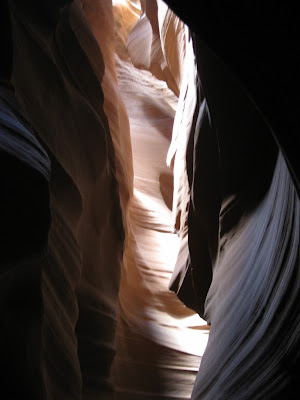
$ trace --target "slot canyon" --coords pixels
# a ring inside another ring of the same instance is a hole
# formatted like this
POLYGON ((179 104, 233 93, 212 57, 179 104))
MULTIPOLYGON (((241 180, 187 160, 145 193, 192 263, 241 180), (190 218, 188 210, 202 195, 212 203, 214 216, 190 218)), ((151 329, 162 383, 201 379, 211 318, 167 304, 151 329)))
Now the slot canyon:
POLYGON ((252 4, 169 0, 4 0, 0 7, 0 161, 1 165, 0 274, 0 399, 67 400, 282 400, 299 398, 300 356, 300 218, 298 88, 300 19, 290 3, 278 6, 266 0, 252 4))

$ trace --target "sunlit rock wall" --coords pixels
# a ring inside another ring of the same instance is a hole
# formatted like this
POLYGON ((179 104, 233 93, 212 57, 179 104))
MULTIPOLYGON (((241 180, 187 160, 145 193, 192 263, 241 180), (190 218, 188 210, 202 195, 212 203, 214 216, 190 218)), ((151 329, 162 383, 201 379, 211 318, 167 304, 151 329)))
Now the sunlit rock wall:
POLYGON ((182 33, 182 23, 178 18, 172 17, 168 14, 168 22, 170 26, 163 26, 164 20, 164 15, 167 11, 164 9, 160 10, 156 1, 151 0, 142 2, 142 12, 141 16, 131 31, 128 38, 127 45, 128 52, 133 64, 138 68, 149 70, 157 78, 166 82, 169 88, 177 95, 179 95, 179 82, 176 82, 176 77, 178 80, 177 60, 173 57, 180 54, 177 51, 177 44, 182 42, 176 39, 170 41, 166 46, 165 33, 171 31, 174 24, 174 18, 178 28, 178 33, 182 33), (171 63, 164 53, 168 48, 168 44, 170 49, 173 44, 175 48, 169 51, 168 57, 172 52, 173 58, 171 63), (161 21, 157 18, 161 14, 161 21), (171 64, 174 71, 170 69, 171 64))
MULTIPOLYGON (((178 63, 180 59, 182 75, 196 64, 193 56, 188 62, 185 58, 185 46, 191 46, 188 30, 181 21, 169 11, 170 23, 177 24, 179 33, 178 37, 170 35, 169 39, 161 40, 158 8, 155 2, 147 2, 147 11, 143 6, 140 18, 137 18, 129 34, 121 37, 128 29, 122 29, 121 11, 127 5, 116 3, 115 7, 116 24, 120 29, 116 40, 122 44, 128 43, 128 57, 124 57, 125 51, 116 54, 116 68, 120 91, 129 116, 133 155, 134 177, 134 193, 130 208, 130 231, 128 244, 125 250, 124 262, 119 299, 120 307, 119 323, 117 331, 117 352, 113 369, 113 374, 117 399, 177 398, 184 399, 190 397, 197 370, 207 341, 208 327, 193 311, 185 307, 168 288, 179 248, 179 238, 174 231, 173 204, 173 171, 167 165, 168 152, 171 142, 175 112, 178 107, 178 98, 165 71, 171 71, 171 66, 179 71, 178 63), (164 75, 152 67, 158 58, 152 58, 154 53, 160 55, 160 60, 165 66, 164 75), (145 49, 149 50, 149 64, 143 64, 145 49), (169 53, 167 62, 162 50, 169 53)), ((166 36, 167 26, 161 25, 161 32, 166 36)), ((178 73, 178 86, 184 78, 178 73)), ((196 98, 196 86, 193 80, 193 94, 196 98)), ((178 148, 178 142, 174 139, 173 150, 178 148)), ((180 116, 177 129, 180 124, 180 116)))
POLYGON ((158 396, 162 398, 172 396, 184 398, 190 394, 208 336, 207 325, 185 306, 167 289, 178 250, 178 241, 172 217, 173 175, 166 163, 183 69, 179 64, 180 57, 185 55, 185 43, 189 41, 187 28, 166 9, 173 23, 179 26, 180 39, 184 38, 184 45, 160 38, 164 34, 163 19, 158 23, 158 13, 151 14, 156 3, 148 4, 148 12, 155 38, 151 46, 151 64, 142 71, 133 67, 128 36, 140 20, 137 6, 126 2, 113 9, 111 2, 74 2, 57 13, 45 15, 43 6, 35 11, 16 1, 11 4, 14 39, 14 59, 13 82, 17 96, 35 133, 51 159, 50 200, 52 222, 48 242, 48 252, 42 272, 44 310, 41 359, 42 382, 46 398, 111 398, 113 391, 110 376, 110 369, 115 353, 115 344, 118 352, 113 371, 113 382, 116 386, 116 395, 122 398, 158 396), (125 251, 121 290, 119 295, 119 283, 124 247, 125 251), (117 301, 119 297, 119 321, 117 327, 117 301), (132 162, 131 144, 135 155, 132 162), (151 373, 151 383, 146 377, 151 373), (130 119, 131 138, 127 111, 130 119))
MULTIPOLYGON (((211 324, 210 342, 204 356, 192 395, 193 399, 227 398, 232 399, 263 398, 293 398, 298 392, 295 378, 299 370, 298 336, 299 332, 299 306, 298 302, 299 282, 299 200, 297 192, 297 167, 292 154, 279 151, 278 144, 286 146, 285 132, 278 130, 285 126, 286 135, 295 139, 293 119, 285 125, 283 119, 278 127, 279 108, 266 117, 263 113, 268 107, 259 110, 255 101, 261 101, 260 95, 253 99, 228 66, 195 34, 191 51, 196 58, 196 66, 190 63, 181 88, 186 87, 180 94, 173 131, 173 136, 167 162, 174 167, 173 219, 182 242, 170 286, 186 304, 199 311, 211 324)), ((174 16, 164 3, 143 2, 144 19, 141 23, 153 34, 159 30, 163 57, 179 86, 180 82, 170 60, 166 28, 180 36, 170 21, 174 16), (159 22, 157 29, 156 14, 159 22)), ((187 10, 175 4, 175 10, 180 10, 184 19, 191 22, 191 26, 211 40, 214 35, 205 22, 205 14, 198 18, 190 3, 187 10)), ((144 61, 139 65, 137 54, 132 57, 137 66, 150 68, 154 40, 147 44, 148 53, 147 66, 144 61)), ((211 41, 226 59, 226 42, 221 49, 222 38, 218 42, 211 41)), ((258 80, 251 89, 260 84, 263 75, 258 64, 254 73, 258 80)), ((185 54, 189 54, 187 41, 179 41, 186 46, 185 54)), ((265 31, 261 30, 261 41, 265 41, 265 31)), ((232 52, 227 57, 232 62, 232 52)), ((274 98, 271 107, 277 104, 274 98)), ((135 42, 138 36, 132 35, 135 42)), ((212 10, 217 13, 218 7, 212 10)))
MULTIPOLYGON (((224 61, 202 41, 200 21, 205 30, 214 13, 195 15, 189 1, 181 14, 179 2, 167 1, 189 25, 190 29, 160 0, 143 0, 140 12, 137 2, 98 0, 39 2, 10 0, 13 34, 13 69, 12 82, 20 109, 10 88, 1 89, 1 176, 7 192, 3 198, 2 220, 8 225, 20 218, 20 230, 13 240, 13 230, 2 230, 4 241, 23 243, 14 254, 3 246, 1 272, 1 344, 4 350, 0 365, 5 372, 1 377, 15 399, 18 391, 37 399, 161 399, 281 399, 297 397, 299 366, 299 196, 295 164, 281 130, 283 125, 293 129, 293 115, 285 120, 270 98, 267 118, 255 102, 263 106, 264 96, 252 97, 224 61), (169 286, 187 306, 199 312, 211 324, 210 337, 202 360, 209 332, 206 322, 179 301, 169 286), (17 186, 24 201, 20 210, 13 194, 17 186), (30 222, 35 236, 22 239, 30 222), (23 144, 8 138, 8 131, 12 138, 17 132, 23 144), (9 385, 8 380, 15 376, 20 385, 9 385), (13 173, 10 181, 5 173, 8 166, 13 173)), ((258 65, 254 73, 253 88, 261 78, 258 65)), ((226 59, 226 50, 216 47, 226 59)), ((208 39, 216 31, 208 29, 208 39)))

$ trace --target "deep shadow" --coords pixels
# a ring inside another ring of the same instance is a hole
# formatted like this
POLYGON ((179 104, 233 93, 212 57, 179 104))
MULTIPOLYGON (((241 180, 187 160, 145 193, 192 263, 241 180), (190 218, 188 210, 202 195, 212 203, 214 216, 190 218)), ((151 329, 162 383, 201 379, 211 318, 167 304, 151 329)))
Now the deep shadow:
POLYGON ((168 209, 172 211, 173 197, 173 174, 169 173, 162 172, 159 177, 160 189, 163 199, 168 209))

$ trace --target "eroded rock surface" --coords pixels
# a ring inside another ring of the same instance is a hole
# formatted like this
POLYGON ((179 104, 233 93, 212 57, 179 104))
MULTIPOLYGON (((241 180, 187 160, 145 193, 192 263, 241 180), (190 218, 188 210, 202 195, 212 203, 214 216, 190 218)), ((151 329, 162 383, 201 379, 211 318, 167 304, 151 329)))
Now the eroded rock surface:
MULTIPOLYGON (((49 234, 49 249, 43 272, 44 321, 42 335, 44 379, 47 397, 55 399, 112 398, 112 388, 110 384, 110 368, 115 353, 114 346, 117 312, 117 303, 125 230, 121 210, 126 214, 126 203, 130 195, 130 178, 124 179, 118 184, 119 174, 130 174, 130 165, 116 168, 117 164, 130 160, 130 147, 127 154, 120 155, 121 140, 126 140, 126 134, 119 136, 120 131, 129 127, 114 89, 115 85, 110 48, 106 49, 105 44, 100 48, 83 13, 80 2, 74 2, 62 10, 57 21, 49 23, 38 11, 16 1, 12 5, 13 23, 13 35, 21 39, 14 42, 14 59, 13 82, 17 95, 30 123, 34 128, 52 160, 50 191, 52 222, 49 234), (108 101, 114 101, 114 107, 111 111, 110 125, 105 111, 104 96, 108 101), (104 94, 103 88, 108 81, 112 99, 104 94)), ((112 12, 112 5, 108 2, 103 15, 104 23, 112 12)), ((114 32, 113 27, 108 24, 107 38, 114 32)))
MULTIPOLYGON (((129 51, 133 59, 126 62, 117 54, 116 58, 117 74, 120 91, 129 116, 134 168, 134 193, 130 208, 130 233, 125 252, 120 294, 120 313, 117 334, 117 352, 113 370, 114 379, 116 384, 116 397, 121 399, 172 398, 186 398, 190 396, 193 383, 208 336, 208 326, 195 313, 184 306, 168 288, 179 247, 179 239, 174 230, 174 223, 172 214, 173 202, 173 172, 167 165, 166 161, 171 141, 174 117, 178 102, 177 96, 169 89, 167 81, 157 79, 150 65, 136 63, 137 59, 144 56, 145 40, 151 39, 146 31, 153 28, 142 10, 142 15, 133 27, 128 40, 128 48, 135 44, 134 55, 129 51), (139 35, 134 31, 141 30, 139 35)), ((181 29, 180 39, 185 38, 186 28, 178 19, 181 29)), ((160 35, 157 29, 157 40, 161 49, 160 35)), ((178 50, 175 45, 172 50, 178 57, 178 50)), ((158 29, 158 13, 155 23, 158 29)), ((154 15, 151 22, 155 27, 154 15)), ((182 50, 181 57, 186 55, 182 50)), ((123 43, 128 39, 124 37, 123 43)))
POLYGON ((189 26, 185 25, 162 0, 142 0, 140 12, 138 2, 101 0, 24 2, 11 0, 8 5, 11 13, 13 53, 11 84, 0 84, 0 134, 2 197, 0 296, 1 321, 0 325, 2 384, 10 393, 6 398, 20 398, 20 394, 33 399, 161 399, 282 399, 297 396, 299 365, 299 212, 299 170, 292 149, 298 142, 293 82, 297 64, 294 50, 296 19, 284 11, 269 22, 269 31, 264 35, 264 13, 248 12, 241 20, 232 20, 232 3, 228 9, 215 2, 204 4, 198 14, 192 2, 166 1, 189 26), (209 327, 191 308, 212 324, 207 347, 209 327), (274 29, 289 21, 285 30, 274 29), (279 44, 284 57, 277 58, 279 44))

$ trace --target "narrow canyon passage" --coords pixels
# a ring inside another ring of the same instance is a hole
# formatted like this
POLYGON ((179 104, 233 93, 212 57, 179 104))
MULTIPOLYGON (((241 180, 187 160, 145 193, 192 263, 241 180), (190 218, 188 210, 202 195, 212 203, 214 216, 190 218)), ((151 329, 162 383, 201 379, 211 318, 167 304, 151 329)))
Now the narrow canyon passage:
POLYGON ((289 5, 281 7, 271 19, 269 6, 265 14, 252 7, 231 4, 226 8, 216 2, 193 3, 169 0, 66 0, 48 2, 1 1, 0 48, 3 59, 0 65, 0 143, 2 184, 0 238, 1 250, 0 285, 1 399, 62 400, 283 400, 299 398, 300 354, 300 231, 299 168, 295 148, 299 148, 296 88, 298 78, 297 35, 299 25, 289 5))
POLYGON ((216 2, 195 3, 163 0, 60 0, 49 2, 1 1, 0 48, 3 61, 0 65, 0 140, 2 185, 0 237, 1 251, 0 285, 1 399, 62 400, 279 400, 299 398, 300 354, 300 233, 299 166, 293 152, 298 146, 298 125, 295 83, 298 79, 296 20, 288 4, 270 19, 269 6, 265 15, 254 8, 237 4, 224 7, 216 2))
POLYGON ((134 176, 134 193, 130 211, 131 236, 125 252, 125 262, 120 291, 120 318, 117 333, 117 350, 113 373, 118 399, 175 399, 189 399, 200 362, 208 337, 208 328, 205 321, 200 319, 194 312, 185 307, 168 287, 178 251, 179 242, 172 225, 172 206, 173 178, 171 169, 166 166, 166 159, 171 139, 173 122, 177 102, 177 98, 164 82, 157 79, 148 71, 137 69, 129 62, 116 58, 119 89, 129 116, 133 156, 134 176))

